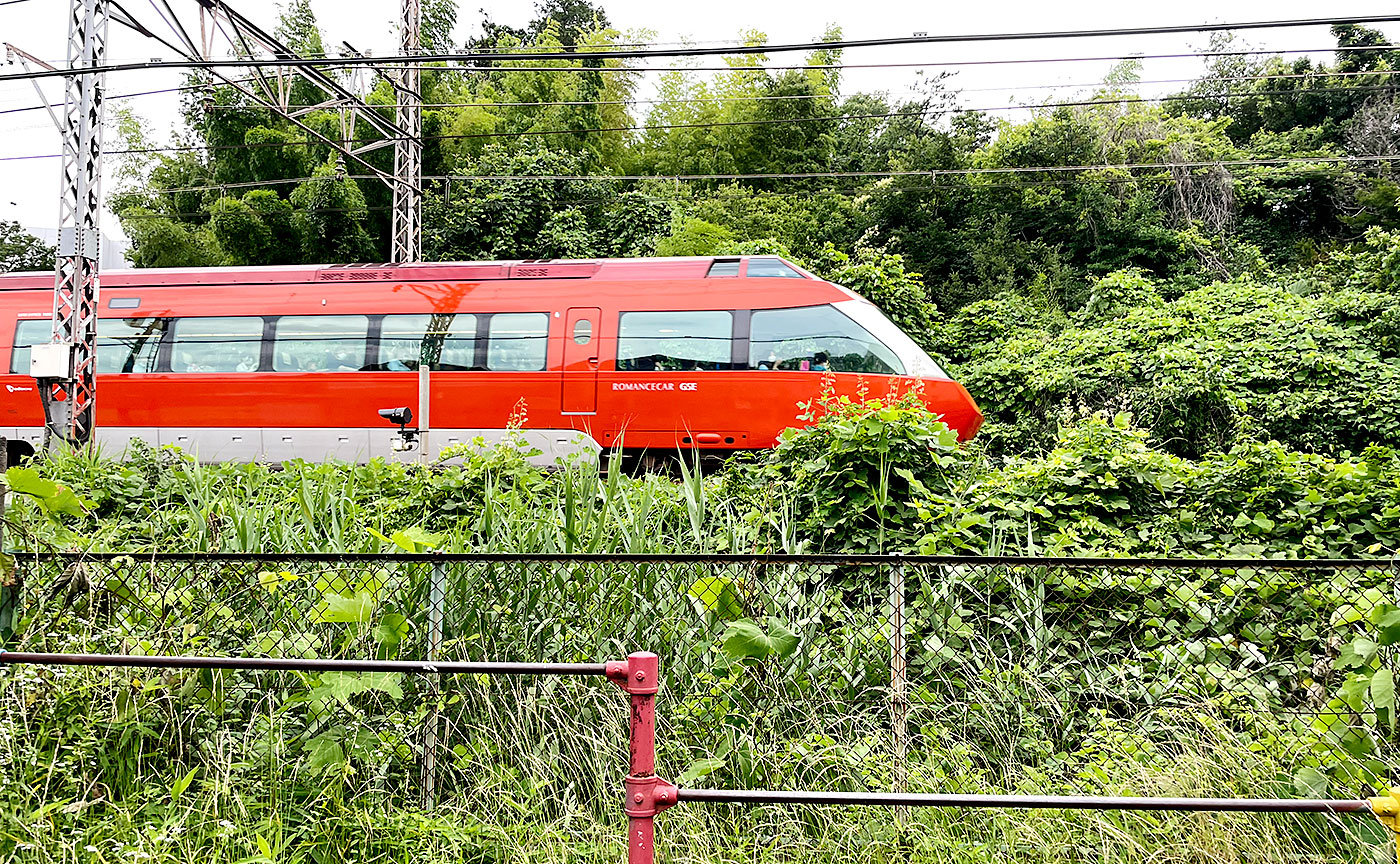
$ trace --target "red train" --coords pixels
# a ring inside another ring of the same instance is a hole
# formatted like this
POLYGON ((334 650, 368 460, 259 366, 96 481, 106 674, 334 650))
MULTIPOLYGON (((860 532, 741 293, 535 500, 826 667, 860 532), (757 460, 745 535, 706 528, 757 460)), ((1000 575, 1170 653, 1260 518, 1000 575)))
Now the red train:
MULTIPOLYGON (((103 275, 99 329, 98 441, 118 450, 133 438, 184 447, 206 461, 335 457, 354 460, 390 454, 398 436, 377 413, 381 408, 412 407, 431 453, 456 442, 501 436, 511 416, 524 410, 524 436, 549 457, 583 446, 724 451, 771 447, 783 428, 799 424, 797 403, 813 399, 828 376, 840 395, 920 386, 925 402, 966 439, 977 433, 983 417, 970 395, 870 303, 777 257, 756 257, 132 270, 103 275)), ((28 346, 49 341, 53 277, 47 274, 0 275, 0 366, 7 370, 1 428, 19 456, 42 438, 42 409, 28 365, 28 346)))

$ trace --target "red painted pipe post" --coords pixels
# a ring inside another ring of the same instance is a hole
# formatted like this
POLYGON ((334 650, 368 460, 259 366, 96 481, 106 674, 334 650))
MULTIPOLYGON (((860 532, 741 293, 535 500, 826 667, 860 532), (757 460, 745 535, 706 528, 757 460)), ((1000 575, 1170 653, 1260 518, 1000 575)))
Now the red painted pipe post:
POLYGON ((659 687, 659 657, 647 651, 630 654, 626 661, 609 661, 606 665, 606 676, 630 695, 629 745, 630 749, 629 774, 624 782, 626 795, 624 809, 629 818, 627 864, 651 864, 655 861, 654 818, 657 813, 675 804, 677 799, 677 787, 655 775, 655 696, 659 687))

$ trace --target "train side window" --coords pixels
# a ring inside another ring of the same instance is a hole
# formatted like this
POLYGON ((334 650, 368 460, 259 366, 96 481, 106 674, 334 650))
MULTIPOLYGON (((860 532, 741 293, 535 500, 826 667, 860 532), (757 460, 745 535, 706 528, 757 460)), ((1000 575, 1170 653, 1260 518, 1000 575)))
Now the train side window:
POLYGON ((549 317, 547 313, 503 313, 493 315, 489 318, 487 352, 487 369, 500 371, 542 371, 546 366, 549 317))
POLYGON ((207 318, 181 318, 174 322, 171 357, 171 367, 173 372, 221 373, 257 371, 259 367, 263 335, 263 319, 259 317, 211 317, 207 318))
POLYGON ((475 361, 477 316, 470 314, 445 314, 385 315, 382 321, 377 361, 366 368, 377 371, 415 371, 425 361, 432 370, 462 371, 478 368, 475 361))
POLYGON ((903 366, 893 351, 848 317, 830 305, 753 311, 751 318, 750 351, 750 368, 762 370, 831 371, 879 374, 903 374, 903 366))
POLYGON ((10 373, 15 374, 28 375, 30 371, 30 347, 35 344, 42 344, 50 341, 52 334, 52 324, 50 319, 38 319, 22 320, 17 323, 11 355, 10 373))
POLYGON ((273 347, 273 371, 313 372, 358 371, 365 365, 368 329, 368 316, 313 315, 309 316, 283 316, 276 321, 273 347))
POLYGON ((664 372, 726 369, 731 368, 732 313, 728 311, 677 311, 673 312, 623 312, 620 318, 616 368, 621 371, 664 372))
POLYGON ((120 319, 99 319, 97 329, 97 371, 102 374, 125 373, 144 373, 157 371, 158 349, 162 337, 169 323, 168 319, 158 318, 124 318, 120 319))

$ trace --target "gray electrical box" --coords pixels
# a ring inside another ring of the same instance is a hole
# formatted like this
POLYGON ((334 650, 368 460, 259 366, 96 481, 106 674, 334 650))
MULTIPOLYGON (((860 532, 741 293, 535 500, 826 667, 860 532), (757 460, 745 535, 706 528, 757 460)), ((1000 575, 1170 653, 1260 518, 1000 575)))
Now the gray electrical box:
POLYGON ((30 364, 30 375, 34 378, 71 380, 73 376, 73 360, 75 344, 69 342, 37 344, 31 347, 30 364))

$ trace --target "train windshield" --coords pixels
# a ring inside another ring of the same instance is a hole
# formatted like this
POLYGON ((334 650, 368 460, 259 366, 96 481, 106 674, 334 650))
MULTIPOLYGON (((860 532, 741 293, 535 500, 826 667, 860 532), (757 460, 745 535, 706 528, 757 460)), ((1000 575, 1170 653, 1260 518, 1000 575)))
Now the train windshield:
POLYGON ((865 328, 875 338, 899 357, 904 367, 904 374, 914 377, 937 378, 948 379, 948 375, 925 351, 869 301, 863 299, 835 302, 835 307, 865 328))
POLYGON ((831 305, 754 311, 751 318, 750 369, 853 372, 876 374, 904 374, 905 368, 898 355, 865 328, 831 305))

